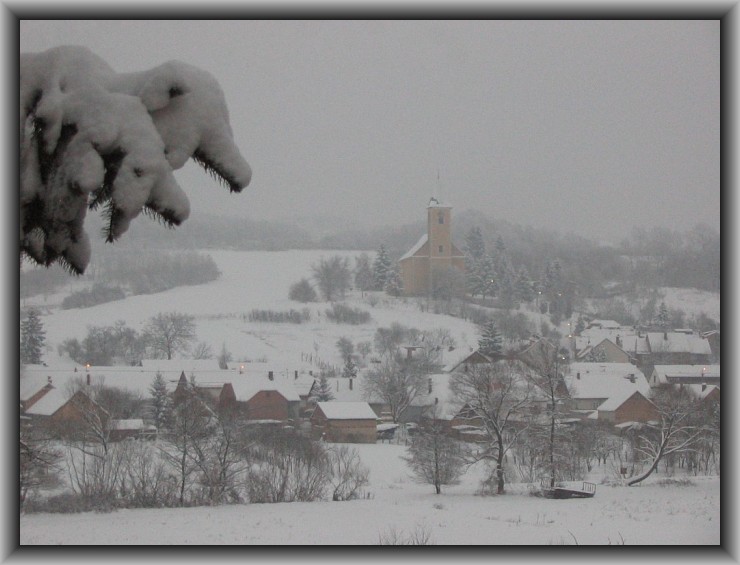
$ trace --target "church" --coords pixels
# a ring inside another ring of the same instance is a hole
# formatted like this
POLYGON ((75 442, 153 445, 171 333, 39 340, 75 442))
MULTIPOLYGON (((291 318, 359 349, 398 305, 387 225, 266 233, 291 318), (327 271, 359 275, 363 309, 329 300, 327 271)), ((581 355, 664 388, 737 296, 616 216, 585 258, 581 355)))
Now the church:
POLYGON ((429 295, 434 287, 435 274, 443 273, 453 268, 465 272, 465 260, 464 255, 451 241, 451 207, 440 202, 435 198, 431 198, 427 210, 427 231, 411 249, 399 259, 399 265, 404 294, 410 296, 429 295))

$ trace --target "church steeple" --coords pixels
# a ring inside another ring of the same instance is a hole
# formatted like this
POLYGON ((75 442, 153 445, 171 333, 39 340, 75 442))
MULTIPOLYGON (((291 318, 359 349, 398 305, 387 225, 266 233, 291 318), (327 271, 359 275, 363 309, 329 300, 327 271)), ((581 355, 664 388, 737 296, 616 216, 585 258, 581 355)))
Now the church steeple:
POLYGON ((451 206, 445 205, 435 198, 431 197, 428 207, 428 233, 429 251, 430 257, 450 257, 452 252, 451 237, 451 206))

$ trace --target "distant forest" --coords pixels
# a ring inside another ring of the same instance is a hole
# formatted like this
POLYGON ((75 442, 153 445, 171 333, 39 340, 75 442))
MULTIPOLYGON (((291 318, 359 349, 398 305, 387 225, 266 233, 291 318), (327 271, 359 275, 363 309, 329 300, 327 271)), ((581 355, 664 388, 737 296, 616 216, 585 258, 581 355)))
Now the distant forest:
MULTIPOLYGON (((480 229, 489 250, 503 243, 510 262, 515 269, 525 268, 532 279, 540 278, 548 264, 558 260, 564 277, 575 284, 582 296, 600 297, 629 288, 681 287, 720 292, 720 234, 714 227, 698 225, 684 231, 655 227, 638 228, 627 234, 619 244, 612 246, 597 243, 573 234, 565 234, 491 218, 477 211, 461 211, 453 216, 453 240, 462 251, 465 247, 466 236, 473 227, 480 229)), ((413 246, 426 231, 425 220, 405 225, 379 228, 349 228, 347 219, 317 218, 284 222, 210 216, 203 218, 192 218, 176 229, 169 229, 143 218, 133 224, 126 238, 93 253, 93 257, 111 256, 144 249, 154 253, 160 250, 185 251, 224 249, 252 251, 298 249, 356 250, 373 251, 384 245, 391 259, 397 259, 413 246)), ((56 269, 30 270, 21 268, 21 297, 50 292, 68 281, 68 275, 56 269)), ((95 228, 91 218, 91 234, 95 228)), ((92 237, 95 245, 101 245, 92 237)))

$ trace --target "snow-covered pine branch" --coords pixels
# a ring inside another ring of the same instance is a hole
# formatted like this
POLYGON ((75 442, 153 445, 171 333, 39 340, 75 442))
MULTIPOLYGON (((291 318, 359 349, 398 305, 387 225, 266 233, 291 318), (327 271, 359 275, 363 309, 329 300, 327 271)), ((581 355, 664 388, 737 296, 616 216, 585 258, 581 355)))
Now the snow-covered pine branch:
POLYGON ((73 272, 83 273, 90 260, 90 241, 83 228, 86 210, 102 208, 107 221, 104 233, 106 241, 113 242, 127 230, 131 220, 144 211, 173 227, 189 217, 189 201, 172 174, 191 157, 233 192, 240 192, 251 181, 251 170, 234 143, 225 98, 217 81, 208 72, 178 61, 170 61, 152 69, 133 73, 117 73, 104 61, 85 47, 64 46, 37 53, 23 53, 20 57, 20 253, 46 266, 58 261, 73 272))

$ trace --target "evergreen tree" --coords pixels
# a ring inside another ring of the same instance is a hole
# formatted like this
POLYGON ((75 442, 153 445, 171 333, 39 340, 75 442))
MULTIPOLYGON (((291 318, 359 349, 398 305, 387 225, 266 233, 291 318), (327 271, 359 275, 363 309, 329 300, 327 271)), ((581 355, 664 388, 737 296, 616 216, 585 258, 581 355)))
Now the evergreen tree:
POLYGON ((528 303, 533 299, 534 295, 533 290, 528 273, 525 267, 522 267, 518 273, 515 285, 515 292, 517 299, 521 302, 528 303))
POLYGON ((470 229, 470 230, 465 237, 465 252, 472 265, 474 265, 482 260, 485 255, 485 244, 481 230, 477 226, 470 229))
POLYGON ((155 376, 150 388, 151 402, 151 416, 154 425, 158 431, 168 426, 172 410, 172 401, 168 393, 166 382, 161 372, 158 371, 155 376))
POLYGON ((356 378, 358 371, 357 367, 354 363, 351 356, 347 356, 345 359, 345 363, 342 374, 342 378, 356 378))
POLYGON ((26 319, 21 322, 20 353, 20 359, 22 364, 40 364, 45 340, 45 332, 41 321, 39 312, 35 309, 31 309, 28 313, 26 319))
POLYGON ((391 269, 388 274, 384 288, 384 291, 389 295, 397 297, 401 295, 403 291, 403 286, 399 271, 396 269, 391 269))
POLYGON ((392 268, 392 264, 387 252, 385 246, 381 244, 377 253, 377 255, 373 264, 373 272, 374 286, 376 290, 383 290, 387 281, 388 276, 392 268))
POLYGON ((479 340, 479 348, 480 352, 486 355, 492 355, 501 354, 503 351, 503 339, 494 321, 490 319, 483 327, 482 337, 479 340))
POLYGON ((669 317, 669 312, 665 302, 661 302, 659 309, 658 316, 658 323, 662 329, 666 329, 668 325, 669 317))
POLYGON ((219 364, 220 369, 228 369, 228 364, 232 359, 232 354, 228 351, 226 347, 225 342, 222 342, 222 349, 217 359, 219 364))
POLYGON ((318 384, 313 387, 309 400, 313 405, 317 402, 327 402, 332 400, 335 398, 327 378, 325 374, 322 373, 318 380, 318 384))
POLYGON ((585 322, 582 316, 579 316, 579 317, 576 323, 574 331, 575 335, 580 335, 581 333, 585 328, 586 327, 585 322))
POLYGON ((355 286, 363 293, 372 289, 375 283, 372 269, 369 257, 365 252, 355 259, 356 263, 354 273, 355 286))

